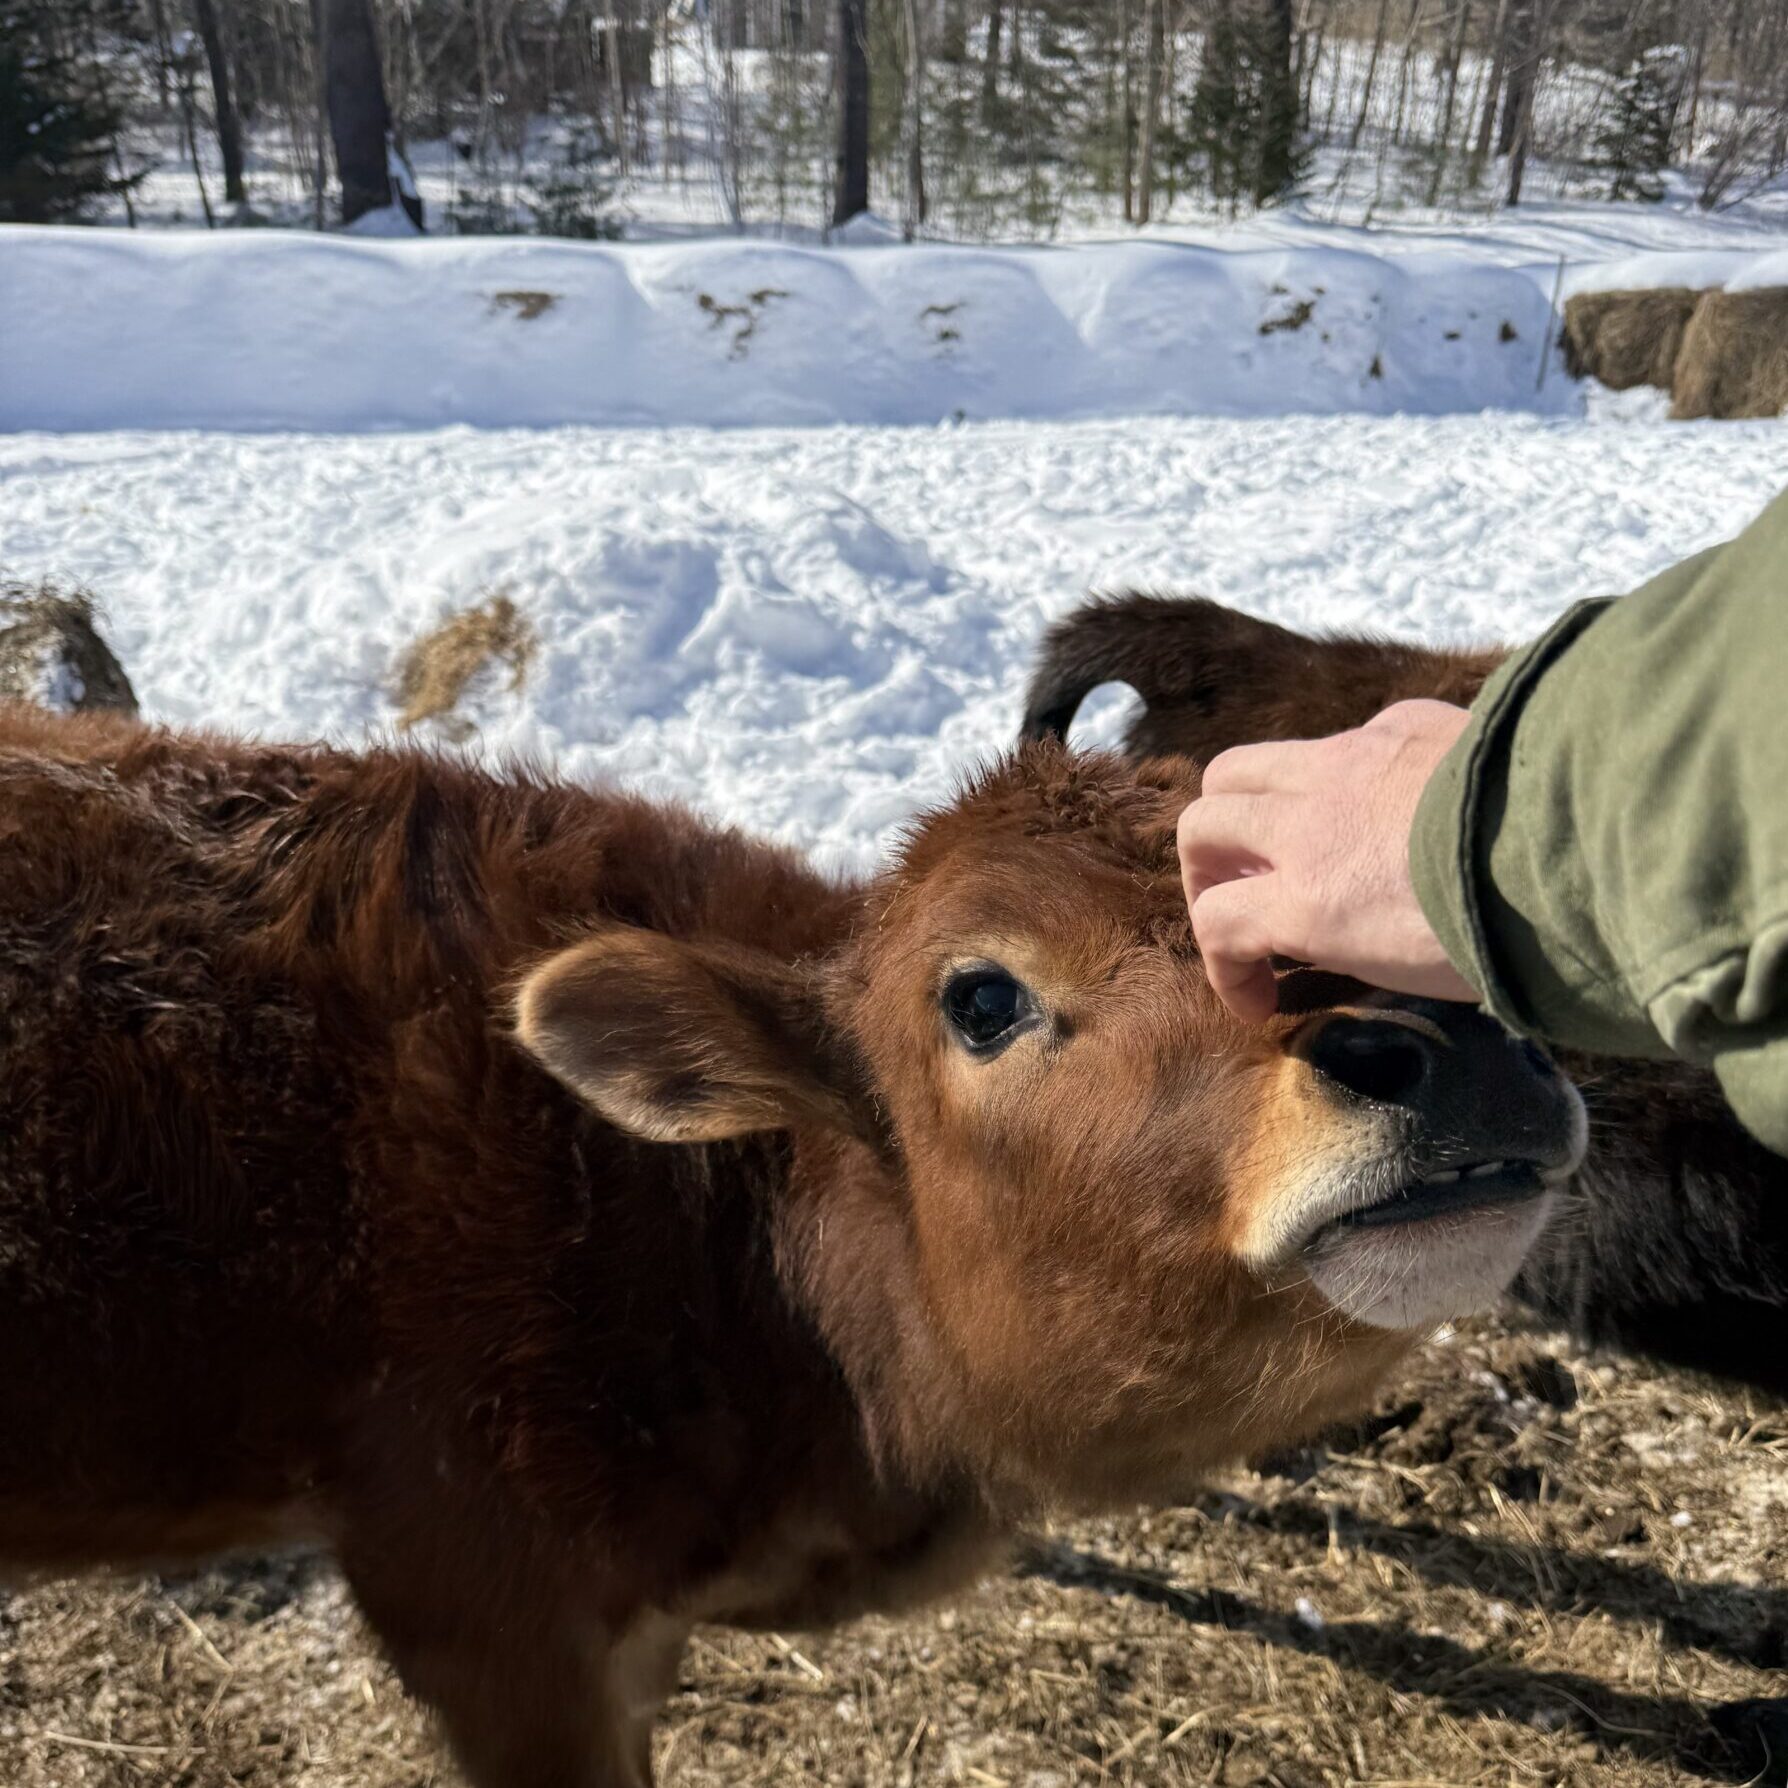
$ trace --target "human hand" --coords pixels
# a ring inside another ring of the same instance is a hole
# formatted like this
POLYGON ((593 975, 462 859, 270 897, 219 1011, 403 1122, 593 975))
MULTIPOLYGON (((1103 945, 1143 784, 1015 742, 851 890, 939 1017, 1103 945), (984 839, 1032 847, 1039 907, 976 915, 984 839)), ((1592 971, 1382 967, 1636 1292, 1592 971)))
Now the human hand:
POLYGON ((1468 710, 1432 700, 1396 703, 1362 727, 1326 739, 1245 746, 1221 753, 1205 769, 1201 798, 1185 807, 1178 824, 1178 850, 1188 907, 1212 986, 1238 1016, 1259 1023, 1278 1009, 1272 957, 1288 957, 1395 991, 1466 1002, 1480 997, 1446 957, 1416 898, 1407 857, 1416 807, 1431 775, 1468 723, 1468 710))

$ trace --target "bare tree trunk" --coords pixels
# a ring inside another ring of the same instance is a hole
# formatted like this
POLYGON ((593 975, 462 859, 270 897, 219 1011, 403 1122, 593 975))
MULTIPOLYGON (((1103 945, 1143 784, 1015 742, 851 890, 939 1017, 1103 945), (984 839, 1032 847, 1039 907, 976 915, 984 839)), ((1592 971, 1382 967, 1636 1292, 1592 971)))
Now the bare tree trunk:
POLYGON ((1119 0, 1117 17, 1120 61, 1120 110, 1122 214, 1126 222, 1134 222, 1136 213, 1136 148, 1135 83, 1133 63, 1133 33, 1131 25, 1130 0, 1119 0))
POLYGON ((167 22, 164 0, 151 0, 151 20, 156 51, 155 70, 160 112, 165 117, 172 107, 172 96, 169 84, 169 69, 173 59, 171 39, 167 22))
POLYGON ((394 197, 389 158, 391 126, 370 0, 313 0, 322 71, 322 81, 341 194, 342 223, 351 223, 368 212, 390 206, 394 197))
POLYGON ((494 88, 489 45, 490 32, 485 0, 472 0, 471 11, 478 77, 478 111, 476 153, 482 163, 490 154, 494 137, 494 88))
POLYGON ((742 154, 739 143, 739 119, 734 49, 729 43, 724 49, 717 43, 718 22, 714 10, 696 14, 695 24, 707 104, 703 107, 709 169, 734 231, 742 230, 744 222, 740 179, 742 154))
POLYGON ((1473 148, 1474 159, 1480 163, 1488 155, 1493 134, 1504 73, 1507 65, 1510 23, 1510 0, 1498 0, 1498 9, 1492 34, 1493 54, 1473 148))
POLYGON ((662 113, 664 172, 667 176, 673 167, 680 175, 686 178, 687 165, 682 138, 680 89, 676 80, 674 25, 672 11, 667 6, 662 17, 662 48, 664 71, 662 113))
POLYGON ((1443 149, 1450 144, 1455 114, 1460 72, 1465 40, 1468 32, 1471 9, 1470 0, 1458 0, 1455 29, 1450 49, 1446 89, 1440 131, 1440 142, 1443 149))
POLYGON ((234 103, 227 53, 214 0, 193 0, 195 18, 206 55, 213 94, 213 113, 224 173, 226 201, 233 205, 246 205, 242 143, 239 122, 234 103))
POLYGON ((1525 123, 1518 123, 1509 157, 1508 180, 1506 202, 1509 207, 1517 207, 1520 201, 1528 149, 1528 135, 1525 123))
POLYGON ((313 45, 315 88, 315 119, 313 172, 313 198, 314 228, 320 232, 326 228, 327 144, 327 97, 320 45, 313 45))
MULTIPOLYGON (((1177 87, 1181 35, 1185 27, 1185 0, 1163 0, 1166 35, 1166 53, 1163 78, 1164 104, 1170 104, 1177 87)), ((1178 197, 1178 168, 1170 156, 1167 167, 1167 199, 1165 209, 1170 211, 1178 197)))
POLYGON ((1357 146, 1368 117, 1378 68, 1384 45, 1391 0, 1380 0, 1376 20, 1371 52, 1359 109, 1349 136, 1349 149, 1357 146))
POLYGON ((1392 144, 1401 144, 1407 111, 1409 80, 1423 0, 1412 0, 1399 67, 1398 90, 1392 134, 1392 144))
POLYGON ((870 68, 868 63, 866 0, 838 0, 835 64, 839 115, 832 225, 837 228, 869 209, 870 68))
POLYGON ((1003 0, 991 0, 983 66, 981 94, 981 106, 984 119, 991 112, 997 101, 1004 5, 1003 0))
POLYGON ((1534 74, 1538 58, 1539 21, 1536 14, 1535 0, 1511 0, 1510 17, 1511 47, 1507 65, 1507 79, 1496 149, 1498 156, 1512 155, 1523 115, 1528 111, 1534 74))
POLYGON ((1544 53, 1552 12, 1552 0, 1537 0, 1528 19, 1529 34, 1518 71, 1519 79, 1511 83, 1510 98, 1517 105, 1511 125, 1505 109, 1505 128, 1510 138, 1508 152, 1510 160, 1507 203, 1511 208, 1519 205, 1526 163, 1532 140, 1534 107, 1539 68, 1544 53))
POLYGON ((184 58, 178 72, 178 92, 185 139, 207 228, 213 230, 216 226, 215 216, 205 185, 199 157, 193 100, 193 66, 191 58, 184 58))
POLYGON ((1447 169, 1452 157, 1452 135, 1456 109, 1460 70, 1471 10, 1470 0, 1457 0, 1454 31, 1450 45, 1445 95, 1437 140, 1434 146, 1434 161, 1426 202, 1431 206, 1438 203, 1447 169))
POLYGON ((624 179, 631 173, 627 126, 626 100, 622 60, 622 34, 618 20, 611 13, 605 21, 605 47, 608 66, 608 86, 619 171, 624 179))
POLYGON ((1704 8, 1700 11, 1695 43, 1684 148, 1685 155, 1693 156, 1701 103, 1709 26, 1708 9, 1704 8))
POLYGON ((1316 0, 1317 9, 1312 24, 1306 27, 1304 48, 1300 58, 1300 75, 1302 83, 1302 110, 1307 116, 1314 111, 1316 81, 1319 74, 1325 42, 1331 0, 1316 0))
POLYGON ((906 60, 906 88, 903 112, 904 155, 906 176, 903 207, 903 236, 911 242, 927 219, 923 156, 923 97, 925 77, 925 42, 920 0, 905 0, 906 60))
POLYGON ((1136 223, 1146 225, 1152 220, 1154 204, 1156 138, 1161 107, 1163 81, 1166 59, 1165 26, 1166 0, 1145 0, 1144 38, 1145 46, 1145 99, 1140 131, 1136 223))

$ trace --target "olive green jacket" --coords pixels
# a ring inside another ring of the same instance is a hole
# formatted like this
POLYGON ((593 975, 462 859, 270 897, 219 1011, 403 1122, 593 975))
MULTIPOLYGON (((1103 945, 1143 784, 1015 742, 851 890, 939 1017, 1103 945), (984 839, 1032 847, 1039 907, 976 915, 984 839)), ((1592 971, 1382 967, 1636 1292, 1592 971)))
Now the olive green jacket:
POLYGON ((1788 1154, 1788 494, 1736 539, 1676 566, 1622 599, 1581 604, 1497 672, 1474 706, 1471 724, 1432 779, 1417 813, 1410 853, 1417 894, 1448 955, 1507 1024, 1565 1046, 1621 1055, 1677 1055, 1712 1066, 1744 1125, 1778 1152, 1788 1154))

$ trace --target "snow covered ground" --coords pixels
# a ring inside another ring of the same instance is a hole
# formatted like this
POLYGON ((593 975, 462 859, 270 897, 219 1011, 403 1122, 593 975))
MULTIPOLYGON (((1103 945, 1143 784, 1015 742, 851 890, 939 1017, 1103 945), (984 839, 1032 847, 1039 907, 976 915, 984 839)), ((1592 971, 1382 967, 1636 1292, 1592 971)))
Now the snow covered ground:
MULTIPOLYGON (((107 604, 110 631, 151 715, 286 736, 362 737, 390 724, 393 663, 401 647, 448 612, 505 591, 536 628, 540 648, 519 693, 492 682, 475 705, 486 747, 543 753, 571 772, 665 792, 854 865, 1016 728, 1026 663, 1043 626, 1094 588, 1198 590, 1298 625, 1369 626, 1416 639, 1523 638, 1574 597, 1630 587, 1649 573, 1736 530, 1788 481, 1788 433, 1778 425, 1489 415, 1434 418, 1173 419, 892 428, 471 431, 345 436, 115 433, 0 437, 0 567, 85 579, 107 604)), ((1091 731, 1112 729, 1114 702, 1101 697, 1091 731)))
MULTIPOLYGON (((0 315, 8 320, 0 378, 0 428, 169 427, 363 429, 443 425, 932 423, 953 418, 1472 412, 1488 408, 1578 414, 1585 400, 1549 354, 1554 265, 1505 266, 1444 253, 1390 257, 1330 246, 1234 252, 1147 241, 1038 249, 892 245, 833 249, 737 241, 611 247, 517 237, 395 242, 267 230, 220 234, 0 227, 0 315)), ((1706 249, 1579 265, 1565 285, 1788 283, 1788 251, 1706 249)))

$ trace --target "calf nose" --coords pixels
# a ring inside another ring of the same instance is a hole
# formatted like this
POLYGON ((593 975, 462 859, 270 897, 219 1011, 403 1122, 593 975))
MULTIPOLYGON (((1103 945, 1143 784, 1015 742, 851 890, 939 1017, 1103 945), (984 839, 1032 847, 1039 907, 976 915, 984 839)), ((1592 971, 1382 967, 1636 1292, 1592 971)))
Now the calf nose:
POLYGON ((1547 1166, 1572 1164, 1581 1149, 1581 1101, 1544 1052, 1476 1008, 1442 1001, 1401 1000, 1386 1007, 1335 1014, 1304 1035, 1304 1056, 1334 1098, 1397 1111, 1412 1131, 1409 1140, 1435 1159, 1487 1160, 1519 1159, 1547 1166))
POLYGON ((1442 1046, 1434 1037, 1386 1018, 1337 1017, 1324 1024, 1309 1048, 1310 1065, 1344 1091, 1376 1104, 1410 1105, 1432 1077, 1435 1057, 1442 1046))

